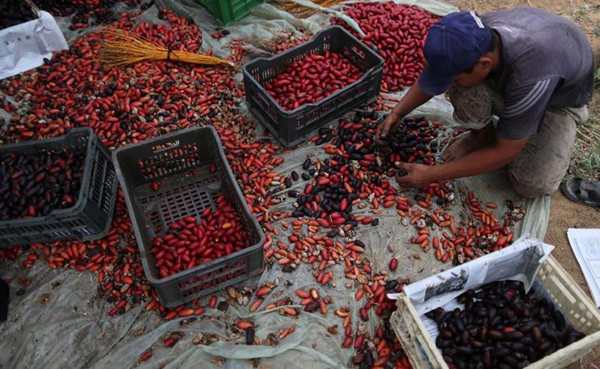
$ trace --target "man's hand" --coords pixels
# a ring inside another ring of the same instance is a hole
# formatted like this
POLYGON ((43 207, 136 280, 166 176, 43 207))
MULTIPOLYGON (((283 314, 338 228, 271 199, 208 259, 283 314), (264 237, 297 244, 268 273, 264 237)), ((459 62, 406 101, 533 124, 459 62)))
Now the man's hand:
POLYGON ((429 175, 432 167, 425 165, 421 164, 405 163, 400 163, 399 168, 404 170, 408 174, 404 175, 400 174, 396 175, 396 179, 399 184, 404 187, 408 187, 421 188, 428 184, 432 182, 429 175))
POLYGON ((444 150, 443 157, 445 162, 450 162, 461 158, 491 143, 495 138, 495 130, 493 124, 490 123, 485 127, 479 130, 473 130, 458 137, 444 150))
POLYGON ((421 91, 418 83, 414 83, 404 96, 392 110, 386 119, 377 128, 375 138, 376 143, 381 146, 387 144, 381 140, 385 139, 390 133, 394 133, 398 127, 402 119, 416 108, 429 101, 432 97, 421 91))
POLYGON ((375 140, 378 145, 382 145, 386 143, 382 140, 387 138, 389 134, 393 134, 398 128, 400 120, 395 114, 389 114, 383 122, 377 127, 375 136, 375 140))

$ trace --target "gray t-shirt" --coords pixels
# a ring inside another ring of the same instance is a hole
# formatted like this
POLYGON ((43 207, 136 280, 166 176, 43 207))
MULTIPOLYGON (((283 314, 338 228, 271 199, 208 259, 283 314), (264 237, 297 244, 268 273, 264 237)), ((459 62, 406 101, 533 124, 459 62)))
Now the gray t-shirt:
POLYGON ((587 38, 577 25, 562 17, 539 9, 524 7, 485 14, 480 18, 500 35, 502 43, 502 70, 495 75, 490 77, 498 88, 504 101, 505 107, 497 127, 497 132, 500 137, 512 140, 521 139, 539 132, 546 110, 552 107, 581 107, 591 99, 593 88, 593 53, 587 38))

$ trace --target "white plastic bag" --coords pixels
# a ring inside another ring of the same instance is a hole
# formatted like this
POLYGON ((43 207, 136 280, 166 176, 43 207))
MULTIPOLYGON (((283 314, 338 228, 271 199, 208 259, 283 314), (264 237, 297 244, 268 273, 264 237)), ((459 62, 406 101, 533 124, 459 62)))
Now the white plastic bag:
POLYGON ((45 59, 50 59, 52 56, 52 52, 67 49, 69 48, 65 39, 55 19, 48 12, 40 11, 38 19, 23 23, 15 26, 0 30, 0 80, 37 67, 43 64, 45 59))

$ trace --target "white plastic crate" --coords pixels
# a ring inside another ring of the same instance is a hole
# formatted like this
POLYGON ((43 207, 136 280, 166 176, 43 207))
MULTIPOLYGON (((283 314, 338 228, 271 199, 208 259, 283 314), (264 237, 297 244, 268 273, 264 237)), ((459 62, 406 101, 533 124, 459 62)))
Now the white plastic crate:
MULTIPOLYGON (((594 303, 551 255, 541 266, 537 276, 538 280, 545 288, 554 301, 566 314, 566 318, 573 326, 586 335, 584 338, 526 367, 525 369, 559 369, 577 361, 586 355, 600 343, 600 313, 594 303)), ((398 309, 392 314, 390 322, 404 349, 413 367, 420 369, 449 369, 448 365, 444 362, 441 353, 429 335, 414 306, 406 294, 402 293, 397 301, 398 309)))

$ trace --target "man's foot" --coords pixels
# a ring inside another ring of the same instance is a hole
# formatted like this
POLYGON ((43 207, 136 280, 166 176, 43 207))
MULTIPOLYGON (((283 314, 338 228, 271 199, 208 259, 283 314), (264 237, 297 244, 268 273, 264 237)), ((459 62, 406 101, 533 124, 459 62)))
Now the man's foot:
POLYGON ((450 162, 461 158, 469 154, 473 151, 473 146, 471 138, 471 133, 466 133, 461 136, 449 145, 444 151, 442 156, 445 162, 450 162))

